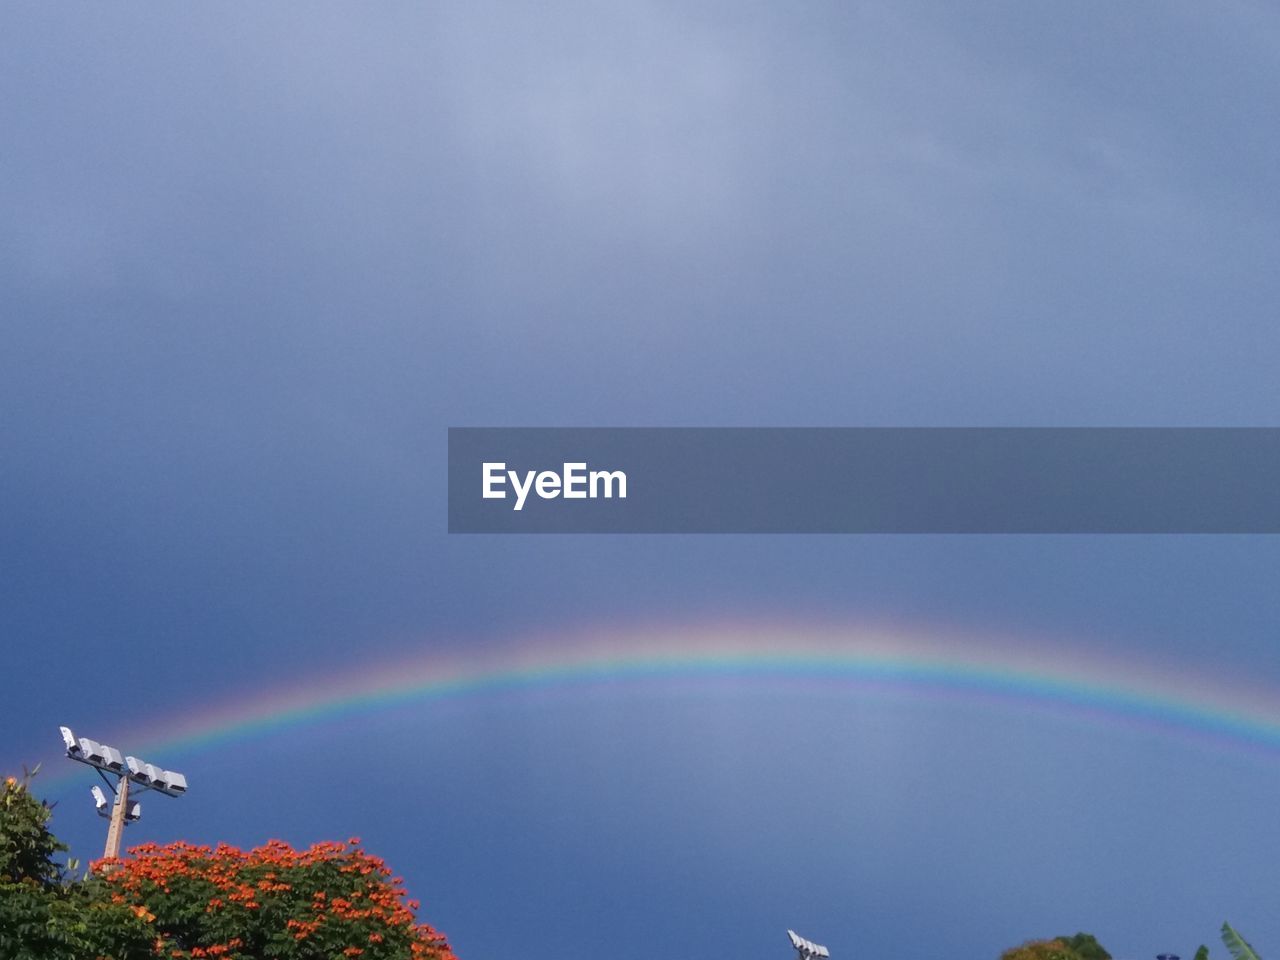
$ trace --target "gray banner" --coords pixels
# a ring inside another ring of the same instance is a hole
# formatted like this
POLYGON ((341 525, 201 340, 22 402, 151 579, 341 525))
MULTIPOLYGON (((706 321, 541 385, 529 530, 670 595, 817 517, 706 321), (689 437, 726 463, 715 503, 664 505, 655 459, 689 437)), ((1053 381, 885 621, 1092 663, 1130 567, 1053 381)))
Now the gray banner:
POLYGON ((450 428, 449 433, 449 531, 455 533, 1280 533, 1280 428, 450 428))

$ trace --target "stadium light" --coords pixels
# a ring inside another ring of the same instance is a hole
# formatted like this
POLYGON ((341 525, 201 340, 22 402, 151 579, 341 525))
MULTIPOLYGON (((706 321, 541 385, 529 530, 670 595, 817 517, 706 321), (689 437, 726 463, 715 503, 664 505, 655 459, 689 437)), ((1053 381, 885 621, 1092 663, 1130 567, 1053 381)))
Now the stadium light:
POLYGON ((124 826, 135 821, 141 818, 141 804, 129 798, 131 784, 139 791, 153 790, 174 797, 184 795, 188 789, 186 777, 180 773, 166 770, 132 756, 125 756, 114 747, 83 737, 77 738, 69 727, 61 726, 60 730, 68 758, 93 766, 115 797, 110 805, 102 788, 96 785, 90 789, 99 814, 110 819, 104 857, 110 859, 118 858, 124 826))
POLYGON ((827 947, 809 941, 799 936, 792 930, 788 929, 788 935, 792 946, 797 952, 799 960, 811 960, 811 958, 829 958, 830 954, 827 947))

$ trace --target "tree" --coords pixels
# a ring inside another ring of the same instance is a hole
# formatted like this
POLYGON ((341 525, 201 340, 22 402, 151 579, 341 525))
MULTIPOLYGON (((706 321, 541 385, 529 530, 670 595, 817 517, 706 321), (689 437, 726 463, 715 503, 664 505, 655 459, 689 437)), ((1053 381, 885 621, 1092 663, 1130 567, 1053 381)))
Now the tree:
POLYGON ((1069 937, 1064 936, 1056 939, 1061 941, 1083 960, 1112 960, 1111 955, 1103 948, 1094 935, 1083 932, 1079 932, 1069 937))
POLYGON ((277 840, 247 853, 226 845, 210 848, 181 843, 135 847, 126 858, 97 864, 88 878, 76 880, 53 857, 66 849, 47 828, 52 808, 30 794, 30 776, 5 779, 0 799, 0 960, 134 960, 214 958, 221 960, 331 960, 350 956, 369 960, 456 960, 443 936, 413 917, 419 903, 406 899, 403 883, 383 862, 360 849, 358 840, 318 844, 300 852, 277 840))
POLYGON ((6 777, 0 797, 0 960, 83 960, 87 957, 108 957, 112 960, 139 960, 153 956, 149 932, 138 916, 123 906, 95 901, 82 884, 66 883, 65 870, 52 858, 66 849, 47 828, 52 808, 32 795, 29 788, 34 771, 19 778, 6 777))
POLYGON ((6 778, 0 798, 0 883, 13 884, 28 881, 38 887, 47 888, 61 879, 61 871, 53 859, 54 855, 67 849, 47 828, 52 808, 46 803, 38 800, 30 793, 29 784, 36 771, 25 772, 21 780, 11 776, 6 778))
POLYGON ((1001 960, 1082 960, 1063 939, 1042 940, 1028 941, 1017 947, 1004 951, 1001 956, 1001 960))
POLYGON ((1001 960, 1111 960, 1111 956, 1091 933, 1079 932, 1073 935, 1044 940, 1029 941, 1002 954, 1001 960))
POLYGON ((213 848, 176 843, 165 846, 145 845, 131 849, 129 858, 114 863, 94 881, 101 899, 132 907, 153 930, 156 950, 168 958, 219 958, 233 960, 267 957, 325 960, 342 956, 378 960, 455 960, 444 938, 429 925, 416 923, 413 914, 420 904, 406 899, 402 883, 381 860, 362 851, 357 837, 346 843, 321 843, 301 852, 278 840, 246 852, 224 844, 213 848))

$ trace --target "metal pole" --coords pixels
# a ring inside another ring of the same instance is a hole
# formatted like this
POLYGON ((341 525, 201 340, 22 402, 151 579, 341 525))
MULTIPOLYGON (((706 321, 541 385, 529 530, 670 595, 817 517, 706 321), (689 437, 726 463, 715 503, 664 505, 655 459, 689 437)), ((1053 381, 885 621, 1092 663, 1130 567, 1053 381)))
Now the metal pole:
POLYGON ((124 776, 119 776, 114 803, 112 809, 104 854, 105 858, 113 859, 119 857, 120 850, 125 823, 125 814, 127 809, 129 780, 124 776))

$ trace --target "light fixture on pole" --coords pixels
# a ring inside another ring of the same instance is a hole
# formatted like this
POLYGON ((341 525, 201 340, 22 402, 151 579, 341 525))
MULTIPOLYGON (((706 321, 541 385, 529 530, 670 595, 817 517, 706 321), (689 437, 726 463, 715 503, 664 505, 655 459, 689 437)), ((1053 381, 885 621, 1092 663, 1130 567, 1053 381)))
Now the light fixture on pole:
POLYGON ((93 766, 115 797, 110 804, 100 786, 94 785, 91 790, 98 814, 110 819, 104 857, 110 859, 118 858, 125 826, 141 818, 141 804, 128 798, 131 784, 139 791, 153 790, 171 797, 182 796, 187 790, 187 779, 180 773, 165 770, 131 756, 124 756, 115 748, 84 737, 77 738, 69 727, 60 727, 68 758, 93 766))
POLYGON ((826 947, 809 941, 799 936, 793 931, 788 929, 788 934, 791 944, 798 954, 798 960, 812 960, 816 958, 823 960, 831 955, 826 947))

